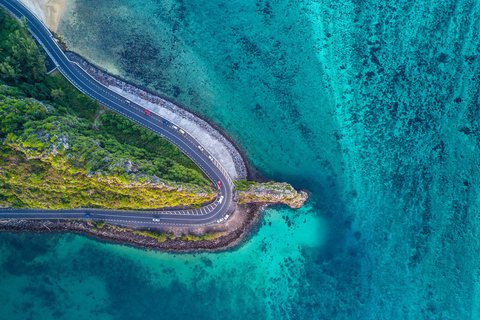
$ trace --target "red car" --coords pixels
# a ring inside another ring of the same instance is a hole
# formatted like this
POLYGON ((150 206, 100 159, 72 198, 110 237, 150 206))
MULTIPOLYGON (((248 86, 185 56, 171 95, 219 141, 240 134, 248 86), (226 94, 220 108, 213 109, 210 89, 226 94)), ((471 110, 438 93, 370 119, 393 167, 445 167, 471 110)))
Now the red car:
POLYGON ((145 114, 148 115, 152 114, 147 110, 145 110, 145 114))
POLYGON ((223 186, 222 185, 222 184, 219 180, 218 183, 219 187, 223 186))

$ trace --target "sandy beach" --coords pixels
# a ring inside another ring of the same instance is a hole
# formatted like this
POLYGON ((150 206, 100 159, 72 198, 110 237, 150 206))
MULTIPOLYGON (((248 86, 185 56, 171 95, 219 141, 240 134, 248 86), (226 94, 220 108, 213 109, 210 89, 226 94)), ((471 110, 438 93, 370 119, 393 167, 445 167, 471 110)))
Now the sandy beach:
POLYGON ((40 20, 44 22, 49 29, 56 32, 61 17, 65 10, 66 0, 20 0, 23 4, 29 8, 40 20))

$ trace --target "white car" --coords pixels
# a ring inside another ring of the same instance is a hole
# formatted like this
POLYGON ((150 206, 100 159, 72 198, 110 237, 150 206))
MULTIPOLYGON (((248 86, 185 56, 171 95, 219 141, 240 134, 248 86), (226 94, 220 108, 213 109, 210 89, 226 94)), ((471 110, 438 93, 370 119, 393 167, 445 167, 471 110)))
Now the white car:
POLYGON ((178 131, 182 134, 185 134, 185 131, 181 129, 178 131))
POLYGON ((204 148, 202 146, 198 145, 199 150, 204 151, 204 148))
POLYGON ((153 221, 155 222, 159 222, 162 221, 158 218, 153 218, 153 221))
POLYGON ((213 158, 210 156, 207 157, 212 161, 213 161, 213 158))
POLYGON ((174 125, 172 125, 172 128, 176 130, 178 129, 178 127, 174 125))

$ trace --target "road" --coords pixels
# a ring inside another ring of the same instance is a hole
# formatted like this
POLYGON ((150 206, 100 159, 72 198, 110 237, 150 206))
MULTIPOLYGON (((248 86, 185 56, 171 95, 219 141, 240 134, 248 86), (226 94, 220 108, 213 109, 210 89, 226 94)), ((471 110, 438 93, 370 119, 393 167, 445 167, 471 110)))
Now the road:
POLYGON ((162 118, 152 113, 147 116, 145 109, 104 86, 90 76, 74 63, 70 62, 53 38, 51 33, 42 22, 35 17, 28 9, 16 0, 0 0, 0 6, 4 8, 17 18, 25 17, 29 28, 32 34, 43 47, 60 72, 80 91, 109 109, 125 117, 168 140, 175 145, 199 166, 217 188, 219 180, 222 184, 219 188, 219 197, 211 204, 200 209, 167 211, 129 211, 86 209, 62 210, 10 209, 0 209, 0 218, 59 219, 85 218, 85 215, 89 215, 88 219, 95 219, 134 227, 138 226, 153 227, 162 225, 193 226, 211 224, 234 212, 235 206, 232 200, 233 183, 224 169, 206 150, 200 150, 198 142, 186 132, 182 134, 179 129, 174 129, 173 124, 163 124, 162 118))

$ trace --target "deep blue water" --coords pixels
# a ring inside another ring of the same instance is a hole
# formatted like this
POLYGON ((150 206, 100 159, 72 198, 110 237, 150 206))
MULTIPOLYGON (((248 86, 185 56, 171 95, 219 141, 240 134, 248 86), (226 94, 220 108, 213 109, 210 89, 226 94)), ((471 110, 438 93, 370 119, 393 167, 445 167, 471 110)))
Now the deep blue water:
POLYGON ((188 255, 172 255, 101 243, 80 236, 64 235, 1 234, 0 308, 5 319, 63 319, 134 319, 175 317, 182 319, 479 319, 479 123, 479 4, 473 1, 332 1, 211 1, 94 0, 71 0, 59 29, 70 48, 113 73, 180 102, 212 119, 240 143, 252 165, 269 178, 285 181, 312 191, 312 198, 303 209, 295 211, 283 207, 269 208, 257 233, 242 247, 231 252, 188 255))

